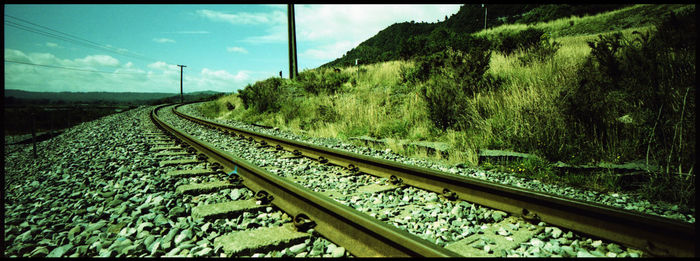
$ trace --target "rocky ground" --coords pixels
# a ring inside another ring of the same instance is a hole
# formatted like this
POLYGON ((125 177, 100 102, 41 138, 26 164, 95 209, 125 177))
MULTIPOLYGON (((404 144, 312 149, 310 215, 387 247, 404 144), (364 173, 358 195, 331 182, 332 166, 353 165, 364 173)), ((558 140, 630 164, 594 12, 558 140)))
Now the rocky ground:
MULTIPOLYGON (((4 184, 4 257, 144 257, 177 256, 187 257, 210 256, 227 256, 221 249, 214 247, 213 240, 224 233, 262 226, 275 226, 292 220, 271 206, 260 212, 246 213, 235 219, 220 219, 213 221, 193 220, 189 213, 193 206, 252 197, 252 192, 244 188, 229 189, 199 197, 176 195, 174 186, 196 180, 173 181, 164 175, 177 167, 159 167, 159 161, 149 149, 149 143, 144 133, 157 131, 149 118, 151 107, 142 107, 126 112, 108 116, 72 127, 60 136, 38 143, 38 159, 32 159, 32 145, 5 145, 4 184)), ((253 256, 304 256, 311 251, 316 251, 317 256, 345 256, 335 245, 323 238, 315 236, 300 244, 280 251, 253 254, 253 256)), ((6 144, 18 139, 18 137, 6 137, 6 144)))
MULTIPOLYGON (((273 207, 236 218, 211 221, 193 220, 189 215, 191 208, 200 205, 252 197, 252 192, 244 188, 228 189, 202 196, 184 196, 175 194, 174 189, 177 185, 205 181, 212 178, 193 178, 174 181, 164 175, 177 167, 159 167, 159 161, 149 149, 149 142, 144 133, 157 131, 148 116, 152 107, 139 108, 68 128, 63 134, 38 144, 38 159, 32 159, 32 144, 24 145, 5 145, 4 255, 10 257, 93 257, 227 256, 213 245, 214 238, 228 232, 262 226, 276 226, 291 219, 273 207)), ((455 240, 480 231, 474 220, 491 221, 498 219, 494 212, 467 204, 449 204, 437 198, 437 194, 408 189, 400 192, 377 194, 370 197, 340 197, 339 202, 370 214, 416 234, 433 234, 421 237, 432 240, 448 238, 455 240), (413 214, 423 225, 390 219, 396 214, 368 206, 385 205, 397 206, 412 201, 438 202, 413 214), (445 219, 451 226, 446 230, 440 221, 445 219)), ((373 156, 513 185, 659 215, 694 223, 694 209, 639 200, 624 194, 607 194, 553 186, 513 177, 507 174, 450 166, 410 159, 388 152, 353 146, 331 139, 313 139, 245 125, 255 130, 373 156)), ((624 249, 616 245, 581 237, 550 227, 521 247, 504 255, 513 256, 639 256, 638 252, 624 249)), ((279 251, 255 253, 253 257, 339 257, 349 255, 342 249, 322 237, 314 236, 302 243, 279 251)), ((190 133, 200 133, 202 128, 188 124, 190 133)), ((193 106, 185 106, 186 113, 199 115, 193 106)), ((216 140, 228 140, 211 134, 197 134, 216 140)), ((297 171, 306 171, 309 167, 296 165, 297 171)), ((224 122, 236 126, 244 126, 236 122, 224 122)), ((7 144, 17 137, 6 137, 7 144)), ((181 120, 179 124, 188 125, 181 120)))

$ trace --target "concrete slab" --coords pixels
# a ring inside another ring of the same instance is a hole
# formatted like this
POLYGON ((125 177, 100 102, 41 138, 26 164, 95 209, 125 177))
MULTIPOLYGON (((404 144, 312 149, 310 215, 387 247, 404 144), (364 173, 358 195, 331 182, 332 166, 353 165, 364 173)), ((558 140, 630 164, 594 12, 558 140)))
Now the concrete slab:
POLYGON ((185 170, 177 170, 171 171, 167 173, 168 177, 175 178, 183 178, 197 176, 216 174, 218 172, 208 169, 187 169, 185 170))
POLYGON ((193 195, 198 194, 208 193, 219 190, 229 188, 233 188, 237 186, 226 181, 217 181, 215 182, 181 185, 176 188, 176 193, 183 194, 189 194, 193 195))
POLYGON ((197 218, 213 219, 218 218, 233 218, 246 211, 253 211, 267 207, 268 205, 265 204, 261 205, 257 205, 255 200, 241 200, 205 205, 196 207, 192 209, 192 217, 196 219, 197 218))
POLYGON ((171 156, 183 156, 192 155, 191 153, 184 151, 167 151, 169 152, 164 152, 156 153, 155 155, 156 157, 171 156))
POLYGON ((534 230, 527 229, 530 225, 525 223, 523 220, 513 216, 510 216, 499 223, 491 224, 487 224, 488 228, 485 229, 483 234, 474 234, 454 243, 449 244, 445 248, 455 252, 466 257, 505 257, 503 251, 519 247, 521 243, 528 242, 535 235, 541 232, 545 228, 537 225, 534 230), (525 225, 516 230, 511 227, 518 222, 525 225), (507 232, 505 236, 498 233, 501 228, 507 232), (487 244, 491 250, 488 253, 483 249, 487 244))
POLYGON ((160 141, 152 143, 153 146, 175 146, 175 142, 173 141, 165 142, 167 141, 160 141))
POLYGON ((160 163, 160 167, 162 167, 172 165, 173 165, 192 164, 201 162, 197 159, 180 159, 176 160, 169 160, 161 161, 160 163))
POLYGON ((162 137, 153 137, 147 138, 147 141, 150 142, 159 142, 168 141, 172 141, 172 139, 166 136, 162 137))
POLYGON ((302 242, 306 239, 310 237, 310 234, 296 231, 292 223, 287 223, 281 226, 269 228, 260 228, 255 230, 234 232, 219 237, 214 240, 214 247, 221 247, 226 254, 236 256, 247 255, 251 255, 256 252, 267 252, 276 249, 282 249, 302 242))
POLYGON ((389 184, 370 184, 370 185, 358 187, 356 192, 352 195, 368 193, 372 194, 374 193, 378 193, 391 190, 398 188, 400 187, 395 185, 389 184))
MULTIPOLYGON (((156 146, 150 149, 150 151, 168 150, 180 150, 183 148, 179 146, 156 146)), ((172 145, 171 143, 170 145, 172 145)))

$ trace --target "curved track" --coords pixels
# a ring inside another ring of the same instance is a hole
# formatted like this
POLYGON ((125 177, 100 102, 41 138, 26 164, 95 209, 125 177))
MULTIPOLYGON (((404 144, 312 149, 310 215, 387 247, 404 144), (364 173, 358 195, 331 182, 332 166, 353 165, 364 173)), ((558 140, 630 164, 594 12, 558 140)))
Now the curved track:
POLYGON ((299 231, 311 228, 332 241, 344 247, 351 253, 357 256, 384 256, 399 257, 403 256, 418 257, 442 257, 459 256, 453 252, 379 221, 365 214, 336 202, 318 193, 311 191, 271 173, 240 158, 218 149, 205 142, 199 140, 161 120, 158 116, 158 111, 166 106, 160 106, 152 111, 151 118, 159 126, 178 139, 194 148, 200 154, 200 158, 220 165, 220 169, 232 176, 234 180, 240 179, 245 186, 256 192, 260 200, 266 201, 278 207, 293 217, 295 225, 299 231))
MULTIPOLYGON (((270 146, 325 163, 329 163, 347 168, 349 172, 365 173, 380 177, 388 178, 396 184, 401 183, 439 193, 448 198, 464 200, 504 211, 531 221, 541 221, 585 234, 617 242, 626 246, 641 249, 653 256, 669 256, 688 257, 695 256, 695 225, 651 215, 619 209, 593 203, 559 197, 554 195, 507 186, 419 167, 412 166, 329 148, 232 127, 211 121, 187 115, 177 110, 177 105, 172 111, 177 115, 191 121, 257 142, 264 146, 270 146)), ((318 198, 312 193, 302 197, 311 197, 325 204, 332 204, 331 201, 318 198)), ((256 172, 258 167, 245 165, 256 172)), ((416 255, 417 253, 404 253, 410 255, 416 255)), ((291 213, 301 213, 296 210, 291 213)), ((401 240, 398 233, 396 237, 401 240)))

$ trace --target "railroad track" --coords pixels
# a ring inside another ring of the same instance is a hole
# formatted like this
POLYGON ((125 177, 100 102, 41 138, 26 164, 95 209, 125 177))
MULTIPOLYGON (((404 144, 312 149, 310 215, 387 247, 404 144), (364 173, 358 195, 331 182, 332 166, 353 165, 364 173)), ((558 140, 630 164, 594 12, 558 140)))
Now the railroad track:
MULTIPOLYGON (((257 203, 267 204, 271 203, 293 217, 294 225, 298 233, 312 229, 357 256, 458 256, 457 254, 412 235, 334 201, 324 196, 306 189, 294 183, 281 178, 238 157, 218 149, 179 130, 158 118, 157 112, 162 106, 154 110, 151 115, 154 122, 180 140, 196 149, 201 154, 197 159, 210 161, 217 166, 217 170, 229 174, 229 180, 221 182, 227 187, 240 183, 255 192, 257 203)), ((247 206, 253 206, 250 202, 247 206)))
POLYGON ((502 245, 518 246, 542 230, 542 226, 532 225, 546 223, 641 250, 652 256, 695 256, 695 234, 693 225, 658 217, 560 197, 449 174, 429 169, 411 166, 327 148, 236 128, 183 114, 174 107, 172 112, 186 119, 258 144, 262 148, 269 148, 281 154, 288 150, 290 158, 312 159, 325 166, 335 166, 337 174, 331 178, 348 180, 361 174, 373 175, 384 180, 385 184, 375 185, 371 192, 394 196, 403 188, 408 186, 434 192, 441 195, 436 203, 467 207, 463 202, 469 202, 500 210, 511 217, 489 227, 495 233, 508 239, 493 246, 474 239, 479 233, 467 236, 445 248, 422 239, 397 229, 377 220, 387 220, 386 214, 410 219, 410 206, 393 206, 380 213, 364 214, 338 203, 355 200, 364 193, 347 193, 342 191, 321 189, 322 193, 313 193, 288 180, 304 183, 303 177, 282 178, 232 155, 220 151, 185 134, 176 135, 205 155, 211 161, 221 161, 221 169, 228 174, 237 168, 244 185, 256 191, 266 191, 273 197, 271 203, 303 222, 312 222, 316 224, 315 230, 332 241, 346 247, 349 252, 357 256, 429 256, 488 255, 502 245), (507 231, 502 229, 514 223, 530 229, 511 228, 507 231), (366 234, 361 238, 357 235, 372 229, 385 229, 366 234), (316 206, 298 207, 309 202, 316 206), (393 234, 380 239, 374 236, 393 234), (346 212, 329 214, 333 210, 346 212), (357 230, 347 231, 347 226, 357 230), (370 225, 371 229, 358 224, 370 225))

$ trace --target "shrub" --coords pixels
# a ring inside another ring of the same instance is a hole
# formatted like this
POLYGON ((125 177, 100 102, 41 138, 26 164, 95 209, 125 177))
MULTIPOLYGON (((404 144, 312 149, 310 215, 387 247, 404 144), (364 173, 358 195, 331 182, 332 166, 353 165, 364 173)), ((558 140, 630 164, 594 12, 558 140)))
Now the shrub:
POLYGON ((259 81, 252 85, 248 85, 243 89, 239 89, 238 93, 246 109, 251 108, 255 109, 258 112, 277 111, 281 108, 281 104, 293 96, 294 91, 291 85, 285 85, 284 80, 276 77, 260 81, 259 81))
POLYGON ((318 117, 318 121, 326 123, 330 123, 335 122, 340 119, 340 116, 335 110, 332 106, 326 105, 319 105, 316 110, 316 114, 318 117))
POLYGON ((300 73, 297 80, 305 91, 312 94, 317 95, 321 93, 334 94, 339 91, 344 83, 348 82, 350 75, 344 72, 336 72, 327 68, 326 70, 311 70, 300 73))
POLYGON ((430 117, 437 127, 445 130, 449 128, 461 130, 477 126, 481 118, 475 106, 469 99, 477 92, 494 89, 501 84, 500 80, 486 73, 489 67, 490 51, 482 49, 473 48, 466 54, 460 51, 452 51, 449 47, 448 50, 433 55, 418 63, 419 70, 427 70, 432 77, 426 83, 422 91, 423 96, 426 100, 430 117))
POLYGON ((376 134, 377 137, 405 137, 408 135, 411 125, 410 123, 402 120, 396 119, 398 120, 392 120, 383 124, 379 125, 376 134))
POLYGON ((518 58, 520 61, 525 67, 535 61, 540 62, 544 62, 552 59, 559 48, 561 44, 553 40, 550 42, 550 35, 547 33, 540 35, 540 40, 532 47, 528 49, 524 56, 518 58))
POLYGON ((511 55, 518 50, 528 50, 541 44, 542 37, 545 33, 543 30, 530 27, 525 30, 520 31, 516 33, 510 34, 505 34, 501 33, 499 38, 496 38, 500 41, 495 44, 497 50, 507 56, 511 55))
POLYGON ((577 122, 584 126, 583 134, 608 148, 625 148, 637 158, 647 157, 667 167, 674 166, 686 170, 694 166, 695 148, 695 56, 696 36, 688 30, 695 30, 694 10, 691 14, 671 15, 663 20, 650 34, 634 33, 630 40, 618 33, 608 36, 601 36, 596 40, 588 43, 592 50, 580 71, 579 85, 564 94, 568 104, 566 111, 577 122))

